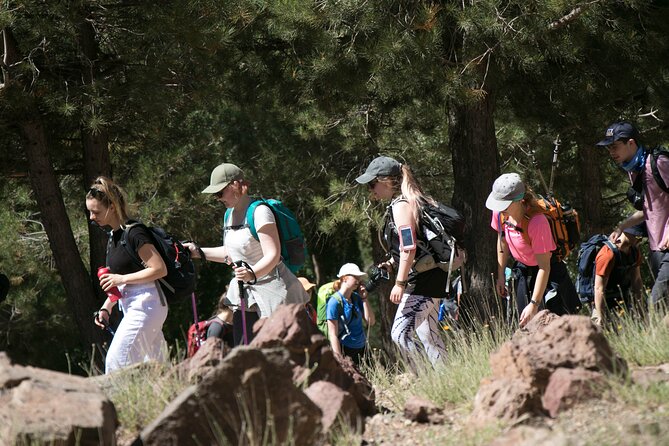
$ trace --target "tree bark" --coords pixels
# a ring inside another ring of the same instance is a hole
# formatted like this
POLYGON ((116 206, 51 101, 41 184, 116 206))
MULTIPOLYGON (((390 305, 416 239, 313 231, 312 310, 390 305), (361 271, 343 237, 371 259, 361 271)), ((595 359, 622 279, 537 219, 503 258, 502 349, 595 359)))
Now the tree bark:
POLYGON ((41 214, 41 220, 44 225, 59 273, 66 291, 68 302, 80 333, 88 344, 98 344, 102 341, 101 332, 93 323, 92 314, 98 307, 95 300, 95 291, 80 256, 72 231, 58 183, 49 154, 44 128, 40 118, 34 118, 30 120, 23 120, 19 125, 24 141, 24 146, 30 170, 30 180, 41 214))
POLYGON ((490 227, 491 212, 484 206, 492 184, 499 174, 499 156, 497 148, 494 119, 494 98, 492 93, 488 92, 483 98, 475 103, 463 104, 453 104, 450 111, 449 136, 449 146, 451 151, 454 177, 454 194, 452 202, 455 207, 463 212, 469 224, 469 231, 465 241, 468 257, 466 277, 469 291, 462 304, 463 310, 470 317, 485 321, 492 315, 498 314, 499 303, 495 299, 492 290, 491 273, 496 271, 496 234, 490 227))
MULTIPOLYGON (((112 173, 108 142, 109 138, 107 130, 103 128, 96 132, 91 131, 83 122, 80 129, 84 164, 84 190, 86 190, 98 176, 104 176, 111 177, 112 173)), ((95 36, 95 31, 90 20, 90 15, 87 11, 83 11, 80 21, 78 38, 81 51, 80 57, 81 61, 82 78, 85 85, 94 85, 95 79, 96 63, 98 59, 98 46, 95 36)), ((96 272, 98 267, 105 264, 107 240, 108 236, 95 225, 89 225, 90 273, 94 284, 97 280, 96 272)), ((84 105, 84 113, 95 114, 95 105, 90 102, 84 105)), ((99 298, 104 299, 104 293, 100 287, 95 287, 99 298)))
POLYGON ((582 199, 582 209, 579 209, 579 217, 581 224, 581 234, 584 235, 603 232, 607 227, 604 217, 601 190, 601 153, 590 147, 592 142, 586 141, 579 141, 577 147, 581 147, 578 151, 579 164, 578 169, 582 199))

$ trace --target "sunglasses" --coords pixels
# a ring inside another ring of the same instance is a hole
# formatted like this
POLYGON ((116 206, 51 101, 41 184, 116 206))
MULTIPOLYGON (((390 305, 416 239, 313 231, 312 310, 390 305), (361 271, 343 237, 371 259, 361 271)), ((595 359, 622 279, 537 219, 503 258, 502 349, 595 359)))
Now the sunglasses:
POLYGON ((102 191, 94 187, 91 187, 88 191, 87 195, 98 200, 105 198, 106 194, 102 191))
POLYGON ((367 185, 369 189, 373 189, 376 185, 378 183, 378 179, 373 179, 375 180, 370 181, 367 185))

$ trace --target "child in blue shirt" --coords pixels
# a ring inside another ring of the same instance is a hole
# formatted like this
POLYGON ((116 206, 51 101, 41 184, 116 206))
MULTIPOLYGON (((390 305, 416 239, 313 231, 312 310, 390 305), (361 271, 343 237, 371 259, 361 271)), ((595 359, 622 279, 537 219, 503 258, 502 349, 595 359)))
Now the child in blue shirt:
POLYGON ((353 362, 357 365, 365 351, 366 341, 366 335, 363 326, 363 318, 370 327, 375 322, 374 315, 367 301, 367 292, 361 281, 367 276, 354 263, 347 263, 340 268, 338 279, 334 284, 335 293, 327 300, 326 313, 330 343, 335 354, 348 356, 352 358, 353 362))

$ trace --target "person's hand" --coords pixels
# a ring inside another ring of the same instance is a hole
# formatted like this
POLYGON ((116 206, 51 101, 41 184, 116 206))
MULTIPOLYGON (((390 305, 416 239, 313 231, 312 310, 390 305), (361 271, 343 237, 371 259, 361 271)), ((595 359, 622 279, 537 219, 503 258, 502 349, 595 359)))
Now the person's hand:
POLYGON ((107 273, 100 276, 99 281, 100 279, 100 285, 102 289, 106 292, 113 288, 118 286, 124 284, 124 275, 107 273))
POLYGON ((392 258, 388 260, 379 264, 378 263, 378 267, 383 269, 390 273, 393 271, 394 267, 394 262, 392 258))
POLYGON ((497 293, 500 298, 506 297, 507 292, 505 280, 505 276, 504 275, 500 275, 497 279, 496 284, 496 289, 497 293))
POLYGON ((525 326, 536 314, 538 310, 538 305, 529 303, 523 310, 521 314, 520 321, 520 326, 521 328, 525 326))
POLYGON ((187 243, 183 243, 183 246, 189 250, 191 254, 191 258, 197 259, 201 258, 199 249, 198 248, 196 244, 192 242, 185 242, 187 243))
POLYGON ((658 250, 664 251, 669 249, 669 231, 665 229, 665 235, 658 245, 658 250))
POLYGON ((391 302, 395 304, 399 304, 401 301, 402 297, 404 293, 404 287, 403 287, 399 285, 394 285, 391 291, 390 297, 389 298, 391 302))
POLYGON ((609 236, 609 240, 613 243, 615 243, 620 237, 623 231, 619 226, 614 229, 614 230, 609 236))
POLYGON ((368 296, 368 292, 365 287, 364 284, 360 284, 358 288, 358 292, 360 296, 363 300, 366 300, 368 296))
POLYGON ((595 307, 592 312, 591 319, 592 322, 596 325, 600 327, 602 326, 603 319, 601 314, 595 307))
POLYGON ((246 283, 253 282, 255 278, 254 273, 245 266, 233 266, 235 277, 237 280, 246 283))
POLYGON ((96 313, 94 317, 94 323, 99 327, 104 330, 109 324, 109 312, 107 309, 103 308, 96 312, 96 313))

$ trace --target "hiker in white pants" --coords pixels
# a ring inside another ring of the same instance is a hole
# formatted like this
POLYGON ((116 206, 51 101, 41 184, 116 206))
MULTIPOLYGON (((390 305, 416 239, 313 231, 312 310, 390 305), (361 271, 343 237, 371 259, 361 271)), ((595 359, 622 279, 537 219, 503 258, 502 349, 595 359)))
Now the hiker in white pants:
POLYGON ((109 317, 113 308, 118 303, 125 315, 116 332, 109 348, 106 360, 106 373, 131 364, 148 360, 163 360, 162 350, 164 342, 162 327, 167 315, 167 305, 156 284, 157 280, 167 275, 167 267, 153 244, 152 237, 142 225, 131 225, 131 221, 128 217, 127 202, 124 191, 110 179, 105 177, 98 177, 86 194, 86 205, 91 221, 109 232, 109 240, 106 255, 106 268, 98 273, 101 288, 107 293, 107 298, 94 318, 94 323, 101 328, 109 328, 109 317), (140 266, 131 255, 130 250, 143 261, 140 266))

